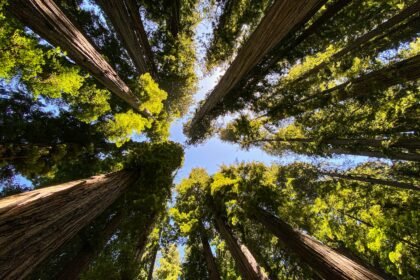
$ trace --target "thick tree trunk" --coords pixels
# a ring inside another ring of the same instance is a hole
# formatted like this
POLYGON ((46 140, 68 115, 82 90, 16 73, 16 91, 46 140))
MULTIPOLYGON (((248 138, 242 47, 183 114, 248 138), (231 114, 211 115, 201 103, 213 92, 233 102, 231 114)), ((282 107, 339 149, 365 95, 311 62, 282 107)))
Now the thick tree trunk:
POLYGON ((143 40, 141 39, 142 33, 145 33, 138 9, 133 10, 131 5, 133 5, 132 0, 99 0, 98 2, 111 22, 116 32, 123 43, 140 74, 143 74, 148 72, 152 72, 152 77, 156 74, 151 70, 152 57, 149 57, 151 51, 146 49, 151 47, 148 42, 146 46, 143 45, 143 40))
MULTIPOLYGON (((139 111, 139 101, 125 83, 111 66, 94 47, 82 33, 52 0, 15 0, 8 3, 7 8, 18 19, 53 45, 61 47, 77 64, 84 68, 89 72, 102 84, 108 89, 126 102, 137 111, 139 111)), ((145 115, 149 117, 149 112, 140 112, 145 115)))
POLYGON ((139 262, 140 262, 145 250, 147 243, 149 237, 155 227, 157 218, 158 218, 157 212, 153 212, 148 222, 145 226, 140 232, 141 232, 138 238, 136 246, 135 259, 139 262))
POLYGON ((238 269, 243 278, 249 280, 267 280, 269 279, 262 270, 256 261, 254 257, 250 252, 247 247, 239 242, 233 234, 229 226, 223 221, 221 217, 215 215, 214 222, 215 220, 216 228, 222 238, 226 243, 238 269))
MULTIPOLYGON (((365 156, 369 157, 386 158, 394 160, 420 161, 420 154, 416 153, 391 150, 387 150, 386 152, 370 150, 369 147, 378 148, 383 148, 382 142, 386 140, 366 139, 327 139, 321 144, 328 144, 332 146, 324 150, 328 154, 343 154, 365 156), (347 148, 351 146, 351 149, 347 148)), ((274 142, 295 143, 311 143, 315 140, 311 138, 287 138, 283 139, 269 138, 260 139, 247 142, 247 144, 254 143, 274 142)), ((417 139, 403 139, 390 145, 391 149, 393 147, 398 148, 405 147, 409 149, 417 149, 418 143, 417 139)))
MULTIPOLYGON (((269 55, 270 57, 265 61, 261 62, 261 65, 255 69, 248 75, 250 78, 246 85, 247 86, 254 85, 265 76, 269 73, 269 70, 273 68, 278 61, 286 56, 289 52, 295 48, 306 39, 312 35, 327 22, 335 16, 353 0, 340 0, 336 2, 331 4, 322 15, 307 28, 295 39, 290 43, 288 44, 286 48, 281 44, 276 48, 273 49, 269 55)), ((302 28, 304 24, 298 27, 302 28)))
POLYGON ((318 174, 324 175, 331 176, 329 177, 339 178, 347 180, 351 180, 364 182, 389 186, 404 189, 420 191, 420 186, 417 186, 412 184, 395 181, 386 180, 382 179, 377 179, 369 177, 354 175, 349 175, 332 172, 322 172, 322 171, 318 174))
POLYGON ((99 242, 95 243, 93 248, 93 244, 86 243, 79 252, 64 268, 60 273, 57 278, 61 280, 76 280, 80 278, 80 274, 86 270, 92 261, 106 244, 115 232, 120 224, 122 219, 122 215, 118 213, 110 220, 98 238, 99 242))
POLYGON ((201 225, 200 232, 200 237, 203 249, 203 253, 205 258, 208 270, 209 278, 211 280, 220 280, 221 278, 214 258, 208 240, 208 238, 203 225, 201 225))
POLYGON ((331 56, 327 61, 321 63, 309 70, 293 81, 293 83, 301 81, 305 79, 311 75, 317 73, 321 69, 327 65, 331 61, 335 61, 341 58, 352 51, 361 47, 372 39, 378 36, 399 24, 408 18, 414 15, 420 11, 420 3, 418 2, 410 6, 398 14, 381 24, 377 26, 377 27, 351 42, 345 47, 336 53, 331 56))
POLYGON ((155 265, 157 254, 160 246, 156 245, 153 251, 153 254, 150 263, 150 267, 149 267, 147 280, 152 280, 153 278, 154 267, 155 265))
POLYGON ((251 218, 259 222, 271 232, 293 253, 300 257, 302 261, 308 265, 321 277, 325 279, 337 280, 346 279, 359 280, 376 279, 384 279, 384 278, 360 264, 346 257, 311 237, 294 229, 286 223, 273 215, 262 209, 257 207, 247 212, 251 218))
POLYGON ((87 225, 115 201, 125 189, 134 183, 139 175, 135 172, 127 171, 121 171, 103 175, 96 176, 83 180, 79 180, 55 186, 40 189, 4 198, 0 202, 0 279, 24 279, 37 265, 67 241, 76 235, 83 227, 87 225))
POLYGON ((199 123, 207 113, 209 113, 239 82, 244 76, 248 73, 262 60, 264 56, 276 46, 293 30, 311 17, 326 1, 324 0, 278 0, 273 3, 262 20, 243 47, 239 50, 238 54, 230 66, 213 91, 199 110, 194 116, 190 126, 193 127, 199 123))
MULTIPOLYGON (((330 104, 332 99, 336 103, 352 98, 367 96, 372 93, 372 90, 382 90, 401 83, 410 81, 414 81, 420 78, 420 55, 406 59, 361 76, 357 78, 350 80, 332 88, 312 94, 297 101, 293 104, 289 104, 286 108, 282 108, 284 104, 280 103, 269 109, 267 115, 278 120, 294 116, 310 111, 322 108, 330 104)), ((280 92, 276 94, 282 94, 280 92)))

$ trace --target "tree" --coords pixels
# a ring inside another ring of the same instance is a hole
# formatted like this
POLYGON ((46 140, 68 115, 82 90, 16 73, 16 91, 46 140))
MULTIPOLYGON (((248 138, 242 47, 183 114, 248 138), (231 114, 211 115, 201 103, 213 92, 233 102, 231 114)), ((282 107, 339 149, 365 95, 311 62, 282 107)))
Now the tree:
POLYGON ((90 43, 83 34, 60 9, 53 1, 48 1, 44 3, 37 1, 25 2, 27 1, 9 3, 6 8, 21 21, 28 25, 28 26, 53 44, 61 47, 68 52, 70 57, 80 65, 85 68, 101 83, 112 92, 129 104, 134 110, 141 113, 146 116, 150 116, 148 112, 139 110, 139 103, 136 97, 116 72, 103 58, 90 43), (52 30, 50 26, 56 26, 52 30))
POLYGON ((22 278, 26 276, 42 261, 50 254, 73 236, 115 201, 121 193, 135 182, 137 176, 135 172, 121 171, 112 174, 99 176, 24 193, 20 195, 10 196, 1 201, 1 220, 3 236, 1 240, 2 248, 1 255, 3 259, 1 273, 2 277, 13 277, 22 278), (33 215, 37 217, 38 223, 33 223, 33 215), (19 221, 19 225, 13 225, 10 221, 19 221))
POLYGON ((156 273, 157 279, 173 280, 177 280, 181 274, 181 264, 178 250, 175 244, 171 244, 169 248, 167 248, 163 251, 163 255, 161 259, 160 260, 160 266, 157 270, 156 268, 156 273))
POLYGON ((221 80, 212 93, 206 100, 192 119, 190 126, 202 125, 202 121, 205 115, 215 107, 232 89, 239 81, 246 74, 276 45, 280 43, 289 32, 302 22, 306 22, 317 10, 322 5, 324 1, 320 1, 302 2, 298 4, 290 2, 282 2, 276 1, 269 9, 264 17, 245 45, 241 49, 237 56, 221 80), (258 52, 252 51, 256 49, 261 50, 258 52))

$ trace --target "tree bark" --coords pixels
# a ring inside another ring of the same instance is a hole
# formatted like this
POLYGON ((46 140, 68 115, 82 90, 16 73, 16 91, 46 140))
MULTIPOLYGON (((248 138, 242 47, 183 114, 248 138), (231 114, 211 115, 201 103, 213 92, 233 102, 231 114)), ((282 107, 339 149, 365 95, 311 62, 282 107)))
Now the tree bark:
POLYGON ((420 186, 414 185, 412 184, 395 181, 386 180, 382 179, 378 179, 369 177, 354 175, 349 175, 332 172, 324 172, 322 171, 318 174, 324 175, 331 176, 329 177, 339 178, 347 180, 351 180, 364 182, 389 186, 398 188, 411 190, 420 191, 420 186))
POLYGON ((132 0, 99 0, 98 2, 111 22, 118 36, 123 43, 140 74, 151 72, 153 77, 156 74, 152 70, 152 64, 153 60, 152 56, 148 56, 151 54, 149 42, 147 40, 147 45, 143 45, 146 43, 142 40, 141 36, 145 34, 144 27, 138 9, 133 8, 133 3, 136 7, 132 0))
POLYGON ((139 102, 137 98, 108 62, 102 56, 82 33, 52 0, 15 0, 9 2, 6 8, 18 19, 53 45, 58 46, 68 53, 69 57, 74 60, 77 64, 84 68, 103 85, 109 90, 122 99, 138 112, 146 116, 151 115, 147 112, 139 112, 139 102))
MULTIPOLYGON (((382 148, 382 142, 386 140, 368 139, 327 139, 320 144, 327 144, 333 146, 327 148, 325 151, 326 154, 343 154, 365 156, 369 157, 386 158, 394 160, 420 161, 420 154, 416 153, 389 150, 385 152, 370 150, 369 147, 378 148, 382 148)), ((262 139, 254 140, 247 142, 247 144, 252 143, 266 142, 303 143, 314 143, 314 138, 283 138, 285 139, 268 138, 262 139)), ((406 147, 409 149, 413 149, 417 148, 418 142, 416 139, 403 139, 389 146, 392 147, 406 147)))
POLYGON ((115 232, 120 224, 122 219, 122 214, 118 213, 110 220, 102 232, 99 238, 100 242, 96 243, 94 248, 90 243, 85 243, 81 250, 78 253, 65 267, 60 273, 57 278, 61 280, 76 280, 80 278, 80 274, 84 272, 92 261, 106 244, 115 232))
POLYGON ((362 265, 346 257, 311 237, 294 229, 285 222, 259 207, 255 207, 248 211, 249 217, 260 223, 276 236, 284 245, 288 249, 299 257, 304 262, 308 265, 321 277, 325 279, 337 280, 346 279, 358 280, 385 279, 369 269, 364 265, 362 265))
POLYGON ((199 109, 194 116, 190 126, 193 127, 199 123, 207 113, 209 113, 239 82, 244 76, 248 73, 262 60, 265 55, 282 41, 295 27, 300 25, 309 19, 326 1, 324 0, 278 0, 267 10, 266 14, 248 40, 240 50, 232 63, 213 91, 207 98, 204 104, 199 109))
POLYGON ((100 175, 85 179, 14 195, 0 200, 0 279, 24 279, 40 263, 63 244, 74 236, 107 208, 120 196, 122 192, 135 182, 138 176, 137 172, 127 171, 121 171, 104 175, 100 175))
POLYGON ((143 230, 142 230, 137 242, 136 247, 135 257, 136 261, 140 262, 147 244, 148 239, 151 233, 155 227, 157 218, 158 218, 157 212, 153 212, 150 218, 149 222, 143 230))
MULTIPOLYGON (((371 90, 382 90, 403 82, 414 81, 420 78, 420 55, 406 59, 361 76, 357 78, 350 80, 332 88, 312 94, 297 101, 292 104, 288 104, 287 108, 280 108, 285 105, 281 102, 268 110, 267 115, 278 120, 298 115, 310 111, 322 108, 330 104, 332 99, 336 103, 352 98, 367 96, 372 93, 371 90)), ((279 91, 277 94, 281 94, 279 91)))
POLYGON ((420 3, 418 2, 410 6, 398 14, 381 24, 377 26, 377 27, 351 42, 345 47, 336 53, 331 56, 327 61, 321 63, 304 73, 299 77, 294 80, 293 83, 299 82, 313 74, 317 73, 321 69, 324 67, 331 61, 337 60, 341 58, 345 55, 362 46, 370 40, 380 35, 390 29, 394 27, 408 18, 414 15, 420 11, 420 3))
POLYGON ((160 246, 156 245, 153 252, 152 258, 150 263, 150 267, 149 268, 147 280, 152 280, 153 278, 154 267, 155 265, 157 255, 159 248, 159 247, 160 246))
POLYGON ((209 278, 211 280, 220 280, 221 278, 214 258, 208 240, 208 238, 203 225, 201 223, 200 228, 200 237, 203 249, 203 253, 205 258, 208 270, 209 278))
POLYGON ((254 257, 250 252, 247 247, 239 242, 233 234, 229 226, 217 215, 215 215, 214 222, 215 220, 216 228, 222 238, 226 243, 238 269, 243 278, 248 280, 268 280, 268 278, 262 270, 256 261, 254 257))

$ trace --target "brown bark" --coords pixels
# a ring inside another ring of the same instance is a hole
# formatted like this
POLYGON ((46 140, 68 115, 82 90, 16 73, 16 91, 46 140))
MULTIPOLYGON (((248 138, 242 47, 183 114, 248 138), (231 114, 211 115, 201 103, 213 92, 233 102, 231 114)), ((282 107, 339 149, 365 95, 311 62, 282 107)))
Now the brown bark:
POLYGON ((115 201, 127 187, 133 184, 138 176, 137 172, 125 171, 120 171, 105 175, 101 175, 82 180, 73 181, 68 183, 40 189, 4 198, 0 202, 0 279, 24 279, 42 261, 67 241, 76 235, 83 227, 87 225, 115 201))
MULTIPOLYGON (((262 62, 262 64, 259 68, 253 70, 249 75, 250 79, 247 83, 247 86, 251 85, 255 85, 258 81, 268 74, 268 71, 282 58, 295 48, 301 43, 309 37, 314 34, 327 22, 335 16, 352 1, 350 0, 340 0, 336 2, 331 4, 322 15, 307 28, 302 31, 302 33, 285 48, 281 44, 271 52, 272 54, 266 61, 262 62)), ((296 29, 303 28, 304 23, 303 25, 296 29)))
MULTIPOLYGON (((139 112, 139 101, 112 67, 102 56, 82 33, 52 0, 15 0, 8 3, 7 8, 15 17, 53 45, 61 47, 77 64, 84 68, 103 85, 109 90, 122 99, 138 112, 139 112)), ((146 116, 151 115, 147 112, 140 112, 146 116)))
POLYGON ((330 104, 331 99, 336 103, 347 99, 364 96, 368 96, 373 90, 377 91, 385 89, 403 82, 414 81, 420 78, 420 55, 406 59, 353 79, 334 87, 305 97, 293 104, 289 104, 286 108, 279 108, 285 104, 280 103, 271 108, 267 114, 277 119, 282 119, 288 117, 295 116, 302 113, 322 108, 330 104))
POLYGON ((264 17, 249 39, 239 51, 236 57, 213 91, 208 97, 203 105, 194 116, 190 126, 193 127, 199 123, 207 113, 208 113, 238 84, 240 80, 256 66, 263 58, 266 54, 276 46, 293 30, 307 20, 327 1, 323 0, 280 0, 275 2, 267 11, 264 17))
POLYGON ((284 245, 291 252, 297 255, 304 262, 308 265, 321 277, 325 279, 337 280, 346 279, 358 280, 377 279, 385 279, 369 269, 364 265, 362 265, 348 258, 311 237, 294 229, 289 225, 277 217, 260 208, 256 207, 247 212, 250 217, 260 223, 276 236, 284 245))
POLYGON ((140 74, 143 74, 148 72, 152 72, 152 76, 156 76, 152 68, 152 64, 153 60, 151 54, 149 42, 146 46, 141 38, 145 33, 143 24, 140 17, 139 10, 135 8, 137 5, 133 1, 135 0, 97 0, 111 22, 118 36, 123 43, 140 74))
POLYGON ((417 186, 412 184, 395 181, 386 180, 382 179, 378 179, 369 177, 354 175, 349 175, 332 172, 322 172, 322 171, 318 174, 325 175, 326 175, 331 177, 357 181, 366 182, 368 183, 384 185, 398 188, 412 190, 420 191, 420 186, 417 186))
POLYGON ((321 69, 327 65, 330 61, 334 61, 339 59, 356 49, 361 47, 365 44, 370 40, 380 35, 385 32, 389 29, 394 27, 408 18, 414 15, 420 11, 420 3, 418 2, 410 6, 398 14, 381 24, 377 26, 377 27, 351 42, 345 47, 330 57, 328 61, 323 62, 309 70, 293 81, 293 83, 301 81, 305 79, 311 75, 317 73, 321 69))
POLYGON ((92 261, 106 244, 115 232, 120 224, 122 219, 122 214, 118 213, 109 221, 105 228, 102 232, 99 237, 100 241, 94 246, 88 243, 86 243, 74 258, 69 262, 67 264, 57 277, 57 279, 64 280, 76 280, 80 278, 80 274, 84 272, 92 261))
MULTIPOLYGON (((386 158, 394 160, 420 161, 420 154, 413 152, 404 152, 391 150, 387 150, 386 152, 371 150, 368 147, 379 148, 383 148, 382 143, 383 140, 369 139, 327 139, 321 144, 328 144, 332 146, 326 149, 324 153, 331 154, 343 154, 365 156, 369 157, 386 158)), ((304 143, 311 143, 315 140, 311 138, 287 138, 283 139, 269 138, 264 139, 260 139, 247 142, 246 144, 253 143, 265 142, 304 143)), ((407 146, 411 148, 417 147, 418 144, 416 139, 403 139, 399 142, 397 142, 390 146, 398 148, 407 146)))
POLYGON ((136 246, 135 259, 138 261, 140 261, 144 253, 144 251, 146 247, 148 239, 156 224, 157 217, 158 217, 156 212, 153 212, 151 216, 149 221, 145 227, 145 228, 140 231, 140 234, 138 238, 136 246))
POLYGON ((209 278, 211 280, 220 280, 221 278, 214 258, 208 240, 208 238, 203 225, 201 225, 200 232, 200 237, 203 249, 203 253, 205 258, 208 270, 209 278))
POLYGON ((241 244, 233 234, 230 228, 223 219, 215 214, 214 222, 215 220, 216 228, 222 238, 226 243, 238 269, 240 273, 244 279, 255 280, 268 280, 268 278, 262 270, 258 264, 253 256, 245 245, 241 244))
POLYGON ((155 265, 157 255, 159 248, 159 247, 160 246, 156 245, 153 252, 152 258, 150 263, 150 267, 149 268, 147 280, 152 280, 153 278, 154 267, 155 265))

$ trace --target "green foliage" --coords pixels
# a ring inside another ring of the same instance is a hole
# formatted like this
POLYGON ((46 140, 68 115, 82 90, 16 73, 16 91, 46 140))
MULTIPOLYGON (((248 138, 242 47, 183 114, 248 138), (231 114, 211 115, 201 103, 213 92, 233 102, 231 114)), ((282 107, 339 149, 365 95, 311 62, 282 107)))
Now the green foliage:
POLYGON ((160 260, 160 266, 156 270, 156 279, 163 280, 176 280, 180 278, 181 272, 181 263, 179 253, 176 245, 172 244, 169 248, 165 249, 162 254, 162 258, 160 260))

